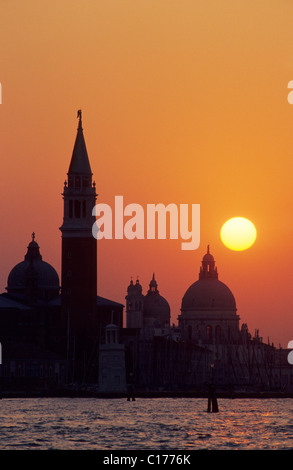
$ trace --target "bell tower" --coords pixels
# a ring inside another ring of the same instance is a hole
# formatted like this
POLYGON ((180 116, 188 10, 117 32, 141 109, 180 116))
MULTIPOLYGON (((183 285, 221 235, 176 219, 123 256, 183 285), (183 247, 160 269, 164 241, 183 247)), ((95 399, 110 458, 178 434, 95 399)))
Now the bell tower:
POLYGON ((128 285, 127 294, 125 298, 126 300, 126 322, 127 328, 143 328, 143 304, 144 296, 142 293, 142 287, 137 279, 134 285, 132 278, 129 287, 128 285))
POLYGON ((60 228, 62 235, 62 282, 61 286, 62 312, 62 322, 73 337, 85 335, 92 331, 96 324, 97 296, 97 241, 92 234, 92 227, 95 221, 92 211, 96 203, 96 193, 95 184, 92 180, 92 173, 85 142, 82 125, 82 114, 80 109, 77 114, 78 120, 78 128, 72 156, 63 190, 64 210, 63 224, 60 228))

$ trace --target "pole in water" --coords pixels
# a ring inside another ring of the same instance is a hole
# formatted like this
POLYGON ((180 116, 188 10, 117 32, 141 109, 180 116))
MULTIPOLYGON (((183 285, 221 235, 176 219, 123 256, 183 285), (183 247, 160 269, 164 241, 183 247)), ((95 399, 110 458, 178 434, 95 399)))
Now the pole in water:
POLYGON ((127 385, 127 401, 130 401, 130 397, 132 397, 132 401, 135 401, 134 390, 133 379, 133 375, 134 374, 130 373, 130 384, 127 385))
POLYGON ((207 412, 217 412, 219 411, 218 406, 215 388, 213 383, 210 383, 208 389, 208 405, 207 412))

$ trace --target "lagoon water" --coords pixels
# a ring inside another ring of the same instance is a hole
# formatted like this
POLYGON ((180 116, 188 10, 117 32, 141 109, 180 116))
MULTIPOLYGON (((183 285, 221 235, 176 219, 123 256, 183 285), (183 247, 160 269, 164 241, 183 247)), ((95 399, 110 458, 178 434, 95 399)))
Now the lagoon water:
POLYGON ((154 449, 158 450, 179 449, 191 450, 206 449, 224 450, 237 449, 278 450, 293 449, 293 399, 218 399, 219 413, 207 413, 207 400, 198 398, 137 398, 135 402, 121 399, 70 398, 27 398, 23 399, 0 399, 0 450, 48 449, 71 450, 121 450, 134 449, 141 450, 154 449))

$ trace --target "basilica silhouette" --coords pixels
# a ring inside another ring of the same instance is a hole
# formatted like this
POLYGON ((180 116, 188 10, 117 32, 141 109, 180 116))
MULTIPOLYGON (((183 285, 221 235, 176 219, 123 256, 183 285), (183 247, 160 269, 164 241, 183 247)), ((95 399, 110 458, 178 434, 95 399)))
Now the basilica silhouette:
POLYGON ((97 241, 91 231, 96 218, 91 214, 98 198, 82 129, 82 113, 78 110, 78 128, 71 159, 63 190, 63 220, 60 228, 62 241, 61 284, 56 269, 43 260, 36 235, 32 233, 24 259, 12 268, 8 276, 6 291, 0 295, 0 342, 2 346, 2 363, 0 367, 0 393, 54 394, 77 393, 111 394, 148 393, 204 393, 207 384, 213 382, 224 392, 293 392, 293 371, 287 360, 288 351, 264 342, 257 331, 251 335, 246 324, 241 325, 232 291, 219 278, 217 267, 209 246, 203 257, 198 276, 183 296, 177 325, 171 324, 170 305, 159 291, 155 273, 150 276, 149 287, 145 295, 139 280, 131 280, 126 292, 125 327, 123 327, 124 305, 97 294, 97 241))

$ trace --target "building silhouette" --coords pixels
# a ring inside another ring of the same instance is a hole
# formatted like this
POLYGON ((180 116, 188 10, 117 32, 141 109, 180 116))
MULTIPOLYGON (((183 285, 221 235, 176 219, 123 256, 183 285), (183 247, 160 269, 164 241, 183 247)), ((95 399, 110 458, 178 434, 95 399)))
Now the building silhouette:
POLYGON ((0 340, 3 350, 1 372, 1 382, 2 388, 57 389, 66 385, 81 386, 88 383, 98 383, 98 365, 99 345, 105 341, 105 327, 113 321, 120 331, 123 325, 123 305, 97 295, 97 241, 92 235, 92 227, 94 220, 92 213, 97 197, 83 133, 81 111, 79 111, 77 133, 62 196, 64 201, 63 222, 60 228, 62 244, 62 262, 61 285, 56 270, 43 260, 34 232, 23 260, 12 269, 8 277, 7 292, 0 295, 0 340))
POLYGON ((155 278, 155 274, 154 273, 149 284, 149 288, 146 295, 142 295, 142 287, 140 284, 138 278, 135 284, 131 281, 127 289, 126 302, 126 323, 128 328, 139 328, 146 337, 146 335, 152 338, 154 329, 164 329, 170 325, 170 307, 167 301, 159 292, 157 282, 155 278))
POLYGON ((178 325, 171 324, 170 304, 159 291, 154 273, 145 295, 139 280, 131 280, 126 293, 126 327, 123 327, 123 304, 100 296, 97 291, 97 240, 92 234, 94 219, 92 211, 97 199, 96 188, 85 143, 82 125, 82 113, 78 110, 78 129, 63 191, 63 219, 61 227, 62 259, 61 283, 55 269, 44 260, 34 232, 24 258, 12 268, 8 276, 6 291, 0 295, 0 340, 2 352, 2 363, 0 367, 0 389, 2 393, 65 393, 74 390, 79 392, 89 390, 93 393, 110 394, 140 393, 166 391, 179 393, 186 391, 202 393, 211 380, 223 391, 242 391, 246 392, 281 391, 293 392, 293 371, 287 359, 289 351, 264 342, 257 331, 251 335, 246 324, 241 325, 233 293, 219 278, 215 260, 208 247, 203 257, 198 277, 183 295, 178 325))
POLYGON ((188 288, 182 299, 181 314, 179 317, 179 325, 184 339, 194 340, 201 344, 218 344, 224 341, 229 342, 235 341, 238 336, 239 328, 239 316, 235 313, 237 312, 235 299, 230 289, 222 282, 218 278, 218 272, 216 267, 214 258, 211 253, 208 246, 207 251, 202 260, 202 265, 200 268, 199 279, 188 288))
POLYGON ((105 328, 105 342, 101 343, 99 349, 99 379, 98 384, 100 392, 111 393, 127 393, 125 361, 125 347, 119 340, 119 329, 117 325, 113 324, 108 324, 105 328))
POLYGON ((148 294, 143 296, 141 287, 138 281, 129 285, 126 298, 127 328, 123 332, 125 344, 132 359, 132 370, 138 390, 203 390, 212 379, 222 391, 252 392, 285 390, 293 392, 293 373, 287 361, 288 350, 278 349, 272 344, 265 343, 257 330, 251 335, 246 324, 240 325, 240 318, 237 312, 236 303, 233 293, 219 278, 214 258, 208 246, 200 267, 198 279, 188 288, 182 298, 181 312, 178 318, 178 326, 170 325, 170 316, 166 315, 165 302, 160 302, 153 311, 152 320, 149 321, 148 309, 143 307, 153 285, 153 290, 157 291, 157 284, 153 277, 148 294))
POLYGON ((267 390, 278 388, 278 378, 274 372, 276 357, 275 348, 271 345, 265 344, 257 333, 253 339, 248 331, 247 325, 243 324, 240 329, 240 318, 237 314, 236 301, 231 291, 224 283, 219 280, 218 271, 208 245, 207 252, 203 257, 198 279, 189 287, 182 298, 181 313, 178 318, 181 337, 184 341, 191 341, 209 351, 211 355, 210 372, 219 385, 242 388, 260 387, 267 390))

